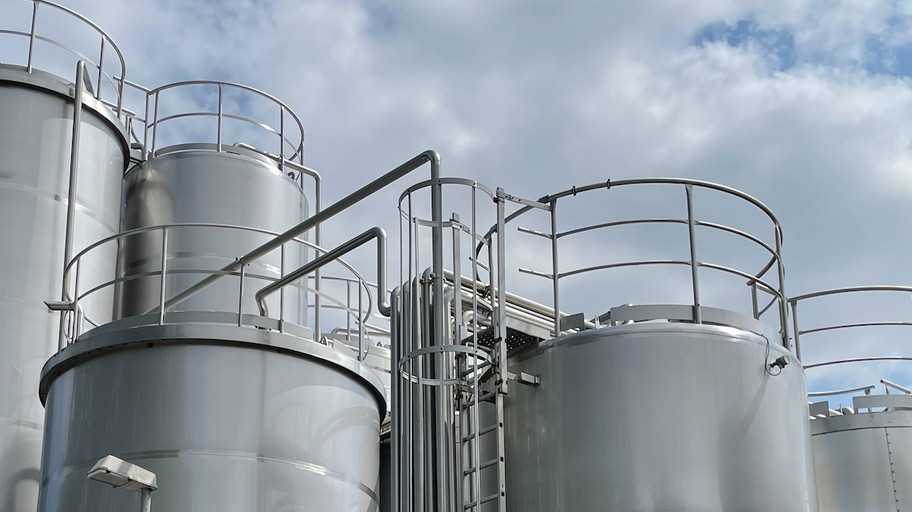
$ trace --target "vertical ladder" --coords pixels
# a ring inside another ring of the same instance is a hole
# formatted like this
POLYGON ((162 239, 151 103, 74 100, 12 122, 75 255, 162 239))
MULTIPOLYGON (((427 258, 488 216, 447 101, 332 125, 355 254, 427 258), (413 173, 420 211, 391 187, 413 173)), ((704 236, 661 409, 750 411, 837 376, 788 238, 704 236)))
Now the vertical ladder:
POLYGON ((479 379, 480 370, 463 362, 461 372, 464 387, 459 399, 460 431, 460 453, 462 469, 463 510, 473 512, 506 511, 504 439, 504 402, 505 387, 497 382, 500 372, 495 371, 479 379))

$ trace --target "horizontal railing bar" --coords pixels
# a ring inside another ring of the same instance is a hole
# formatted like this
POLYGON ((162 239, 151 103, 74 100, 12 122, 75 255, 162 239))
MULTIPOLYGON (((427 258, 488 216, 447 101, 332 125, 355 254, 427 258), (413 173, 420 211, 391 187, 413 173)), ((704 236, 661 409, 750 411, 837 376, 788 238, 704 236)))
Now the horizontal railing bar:
POLYGON ((557 233, 556 236, 559 238, 593 230, 620 226, 642 224, 689 224, 686 220, 670 218, 650 218, 648 219, 631 219, 619 221, 615 221, 592 225, 557 233))
POLYGON ((912 287, 908 286, 880 285, 871 285, 867 286, 856 286, 839 288, 826 290, 790 297, 789 299, 790 304, 811 298, 848 293, 874 291, 894 291, 912 293, 912 287))
POLYGON ((912 326, 912 322, 896 321, 879 321, 875 322, 863 322, 828 326, 804 330, 799 330, 797 334, 801 335, 819 332, 852 328, 863 327, 892 326, 912 326))
POLYGON ((845 394, 862 391, 868 393, 876 387, 875 385, 869 385, 860 387, 840 390, 831 391, 809 392, 807 394, 808 397, 818 397, 833 396, 845 394))
POLYGON ((804 365, 805 370, 815 368, 847 363, 867 362, 884 361, 912 361, 912 357, 904 356, 880 356, 878 357, 871 357, 853 358, 829 361, 820 363, 808 364, 810 365, 804 365))

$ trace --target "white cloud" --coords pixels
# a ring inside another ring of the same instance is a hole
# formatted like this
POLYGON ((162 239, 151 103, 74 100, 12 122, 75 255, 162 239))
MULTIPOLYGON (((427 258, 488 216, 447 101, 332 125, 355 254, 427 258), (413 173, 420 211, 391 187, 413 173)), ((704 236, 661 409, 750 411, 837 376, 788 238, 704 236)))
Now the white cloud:
MULTIPOLYGON (((307 130, 307 162, 324 173, 328 201, 336 199, 429 146, 441 150, 446 173, 465 175, 529 198, 607 178, 672 175, 717 181, 743 190, 769 204, 784 224, 789 291, 796 292, 862 282, 912 282, 905 256, 912 247, 902 234, 912 229, 909 205, 912 126, 909 79, 874 74, 864 68, 868 41, 873 37, 894 48, 909 43, 909 13, 891 2, 838 1, 714 2, 435 2, 281 1, 167 2, 74 0, 70 5, 99 23, 120 43, 128 60, 129 76, 149 86, 192 78, 214 78, 247 83, 278 96, 300 114, 307 130), (693 45, 694 35, 709 23, 731 24, 753 18, 760 29, 782 31, 794 37, 795 65, 781 70, 771 67, 768 52, 756 41, 733 47, 721 42, 693 45)), ((345 222, 359 227, 379 221, 397 234, 395 200, 405 181, 370 205, 353 209, 345 222)), ((326 234, 336 244, 352 234, 338 228, 326 234)), ((608 238, 598 238, 598 244, 621 250, 608 238)))

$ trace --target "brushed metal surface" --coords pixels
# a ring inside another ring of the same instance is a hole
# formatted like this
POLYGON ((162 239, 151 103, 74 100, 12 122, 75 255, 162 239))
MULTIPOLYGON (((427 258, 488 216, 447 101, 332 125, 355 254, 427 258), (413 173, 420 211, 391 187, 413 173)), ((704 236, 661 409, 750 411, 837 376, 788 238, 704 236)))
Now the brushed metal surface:
POLYGON ((912 510, 912 411, 888 411, 886 412, 860 413, 811 420, 812 443, 818 494, 821 512, 845 512, 852 511, 891 512, 912 510))
POLYGON ((515 511, 596 510, 613 511, 817 511, 805 397, 804 371, 799 364, 789 364, 778 377, 766 374, 765 361, 782 355, 785 349, 757 335, 729 327, 687 324, 643 323, 581 332, 552 340, 510 358, 510 372, 525 372, 542 377, 539 386, 512 385, 506 398, 507 490, 508 509, 515 511))
MULTIPOLYGON (((124 188, 123 230, 180 223, 207 223, 231 225, 280 233, 306 219, 307 202, 302 190, 294 181, 279 173, 277 166, 245 155, 203 150, 171 152, 151 159, 127 172, 124 188)), ((198 272, 169 274, 166 291, 169 297, 202 279, 209 272, 217 271, 235 259, 271 239, 273 235, 249 230, 210 228, 172 228, 169 234, 167 264, 169 272, 198 272)), ((127 277, 159 271, 161 267, 161 233, 142 234, 125 239, 120 271, 127 277)), ((174 311, 238 311, 239 278, 229 278, 174 307, 174 311)), ((157 274, 125 281, 121 295, 119 317, 142 314, 159 304, 160 280, 157 274)), ((280 251, 276 250, 245 269, 243 313, 258 313, 254 297, 256 291, 281 276, 282 260, 280 251)), ((305 326, 305 301, 300 289, 289 287, 285 292, 284 318, 305 326)), ((287 245, 284 268, 289 271, 301 266, 307 259, 306 250, 299 245, 287 245)), ((276 294, 267 300, 272 315, 278 317, 280 297, 276 294)))
POLYGON ((153 494, 153 509, 207 511, 366 511, 378 508, 379 424, 385 406, 382 385, 372 372, 351 358, 328 347, 283 334, 249 328, 184 324, 110 331, 95 337, 91 332, 48 362, 43 372, 42 390, 46 395, 47 416, 39 509, 43 512, 66 510, 129 510, 136 505, 136 495, 85 480, 86 471, 101 457, 110 453, 155 472, 160 489, 153 494))
MULTIPOLYGON (((0 241, 0 324, 4 328, 0 340, 0 512, 34 512, 37 499, 41 439, 44 411, 36 395, 40 368, 57 349, 59 314, 49 312, 43 300, 60 300, 73 109, 67 81, 42 72, 27 73, 16 67, 0 65, 0 241)), ((98 103, 86 97, 81 134, 74 247, 76 251, 98 239, 116 233, 119 224, 121 183, 127 145, 121 131, 98 103)), ((92 268, 86 268, 80 278, 87 282, 112 277, 115 261, 112 252, 99 252, 92 268)), ((105 322, 111 319, 112 295, 103 293, 93 299, 105 322)))

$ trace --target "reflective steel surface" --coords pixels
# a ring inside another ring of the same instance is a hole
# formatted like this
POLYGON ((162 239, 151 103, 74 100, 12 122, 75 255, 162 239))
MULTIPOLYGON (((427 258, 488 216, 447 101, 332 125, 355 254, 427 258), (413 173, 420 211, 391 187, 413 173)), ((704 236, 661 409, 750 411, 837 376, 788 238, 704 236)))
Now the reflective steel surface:
POLYGON ((811 420, 812 444, 820 506, 821 512, 843 512, 856 511, 889 512, 912 510, 912 493, 909 488, 912 481, 912 411, 887 411, 889 412, 858 413, 811 420))
MULTIPOLYGON (((306 218, 306 199, 299 185, 280 173, 275 163, 245 155, 197 149, 171 152, 151 159, 130 170, 125 178, 123 230, 152 226, 186 223, 210 223, 253 229, 205 228, 172 228, 167 241, 167 297, 172 296, 252 250, 306 218)), ((161 271, 162 232, 140 234, 126 239, 120 270, 123 275, 136 278, 125 283, 120 298, 120 318, 144 313, 159 305, 161 283, 158 275, 142 275, 161 271)), ((239 278, 229 278, 176 306, 173 311, 238 311, 239 278)), ((282 276, 283 254, 276 250, 245 268, 243 312, 259 313, 254 298, 255 291, 282 276)), ((284 299, 278 293, 267 300, 272 316, 278 317, 280 301, 284 301, 284 319, 304 326, 305 302, 299 289, 290 287, 284 291, 284 299)), ((287 273, 306 262, 306 250, 298 244, 287 244, 284 256, 284 267, 287 273)))
POLYGON ((110 453, 155 472, 159 489, 153 495, 153 510, 234 511, 376 511, 379 497, 379 424, 385 407, 380 380, 353 359, 330 348, 286 335, 249 328, 192 324, 109 330, 98 335, 91 332, 53 358, 43 370, 42 393, 46 394, 47 417, 39 510, 130 510, 137 505, 137 495, 85 480, 86 471, 101 457, 110 453))
MULTIPOLYGON (((44 411, 36 394, 41 366, 57 350, 59 314, 49 312, 43 301, 60 300, 73 112, 71 91, 67 81, 38 71, 27 73, 17 67, 0 65, 0 241, 0 324, 4 328, 0 337, 0 512, 34 512, 38 489, 38 472, 44 411)), ((78 251, 92 241, 118 232, 121 183, 125 162, 126 142, 112 115, 86 95, 81 134, 74 249, 78 251)), ((114 263, 113 253, 100 253, 91 267, 85 268, 80 278, 87 283, 113 274, 114 263)), ((102 314, 100 321, 111 320, 112 298, 110 292, 94 298, 102 314)))
POLYGON ((689 324, 643 323, 586 331, 552 340, 510 358, 510 372, 527 372, 542 378, 538 387, 512 383, 505 404, 507 499, 509 511, 601 510, 606 511, 817 511, 809 438, 804 373, 800 364, 790 364, 776 377, 765 372, 766 362, 785 353, 782 347, 755 334, 728 327, 689 324))

